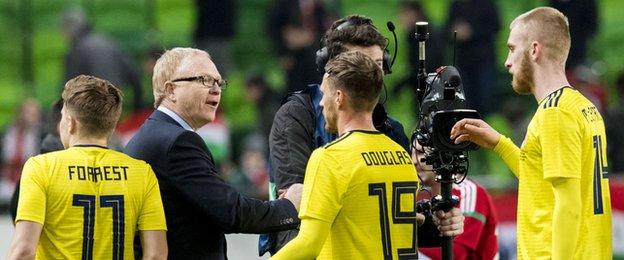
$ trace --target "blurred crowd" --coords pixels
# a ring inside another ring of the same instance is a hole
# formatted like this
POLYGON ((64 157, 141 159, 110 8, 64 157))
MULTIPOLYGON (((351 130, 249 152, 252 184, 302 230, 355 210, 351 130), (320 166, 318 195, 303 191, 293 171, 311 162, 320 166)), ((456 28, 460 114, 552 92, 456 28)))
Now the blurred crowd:
MULTIPOLYGON (((286 94, 301 89, 310 83, 319 82, 322 76, 316 68, 315 57, 321 37, 332 22, 342 15, 340 0, 272 0, 266 11, 265 32, 285 79, 282 86, 272 86, 264 70, 244 71, 243 91, 245 100, 256 114, 252 127, 244 129, 232 129, 224 111, 219 112, 216 120, 198 131, 208 146, 227 181, 248 195, 263 199, 268 199, 268 139, 274 115, 286 94)), ((496 39, 506 25, 501 22, 497 0, 454 0, 449 5, 446 22, 441 25, 431 24, 427 52, 427 72, 445 64, 456 64, 462 75, 462 82, 471 106, 505 134, 520 144, 524 138, 523 132, 535 105, 528 98, 525 104, 505 100, 512 92, 504 68, 497 66, 504 57, 497 56, 496 39)), ((151 68, 163 49, 151 48, 142 62, 136 62, 115 38, 93 30, 88 15, 82 10, 74 8, 64 11, 59 19, 62 31, 70 44, 65 57, 65 80, 81 74, 95 75, 123 88, 131 112, 120 122, 112 146, 121 149, 153 109, 151 100, 144 100, 142 77, 151 78, 151 68)), ((624 131, 620 131, 624 117, 624 72, 618 77, 615 86, 608 86, 587 57, 588 45, 599 29, 596 0, 549 0, 549 5, 562 11, 569 18, 572 44, 566 70, 571 84, 591 100, 606 118, 610 172, 624 173, 624 131), (619 97, 618 102, 607 102, 610 89, 614 89, 619 97)), ((41 106, 37 100, 29 98, 24 100, 13 116, 13 121, 2 129, 0 164, 0 206, 8 201, 20 176, 22 166, 29 157, 39 153, 41 142, 47 133, 56 131, 45 122, 53 121, 48 115, 49 108, 41 106)), ((195 0, 196 19, 193 41, 187 44, 208 51, 224 78, 238 70, 233 58, 232 42, 236 34, 236 23, 240 8, 235 0, 195 0)), ((419 1, 400 1, 397 16, 405 33, 399 36, 408 46, 400 46, 399 53, 407 57, 409 73, 389 87, 388 96, 414 95, 418 63, 418 42, 413 38, 416 21, 430 20, 427 13, 419 1)), ((502 163, 491 154, 480 152, 474 155, 473 173, 497 176, 513 184, 513 178, 502 163)), ((418 113, 416 108, 409 113, 418 113)))

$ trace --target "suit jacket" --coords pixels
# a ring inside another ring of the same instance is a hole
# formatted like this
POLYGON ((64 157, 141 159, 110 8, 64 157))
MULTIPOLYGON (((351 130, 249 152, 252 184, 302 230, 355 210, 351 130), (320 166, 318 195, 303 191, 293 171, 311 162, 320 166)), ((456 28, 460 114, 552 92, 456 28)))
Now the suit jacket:
POLYGON ((290 202, 284 199, 266 202, 246 197, 225 183, 219 176, 210 152, 201 137, 194 132, 186 130, 172 118, 157 109, 141 127, 126 147, 126 153, 134 158, 143 160, 149 163, 155 172, 159 182, 168 228, 167 236, 169 249, 169 259, 227 259, 225 233, 257 233, 291 229, 297 226, 299 222, 296 210, 290 202))

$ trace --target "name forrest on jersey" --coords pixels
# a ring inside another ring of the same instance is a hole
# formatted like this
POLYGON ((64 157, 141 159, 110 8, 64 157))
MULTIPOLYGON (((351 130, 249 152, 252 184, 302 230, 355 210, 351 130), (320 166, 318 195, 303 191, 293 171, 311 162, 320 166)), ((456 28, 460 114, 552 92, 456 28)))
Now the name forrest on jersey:
POLYGON ((79 180, 83 181, 86 180, 94 182, 103 181, 112 181, 127 180, 127 172, 130 166, 107 166, 97 167, 79 166, 69 165, 68 168, 68 174, 69 180, 79 180))
POLYGON ((406 151, 396 150, 398 151, 374 151, 362 152, 361 154, 364 161, 367 166, 372 166, 395 165, 412 164, 411 157, 406 151))

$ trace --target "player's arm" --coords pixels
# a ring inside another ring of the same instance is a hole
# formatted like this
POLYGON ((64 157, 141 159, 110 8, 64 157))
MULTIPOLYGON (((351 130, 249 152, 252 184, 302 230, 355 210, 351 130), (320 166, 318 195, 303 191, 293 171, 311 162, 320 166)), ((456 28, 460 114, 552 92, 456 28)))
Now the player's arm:
POLYGON ((9 251, 8 259, 34 259, 36 249, 45 219, 46 205, 46 196, 45 192, 46 186, 46 181, 43 173, 44 169, 34 157, 28 160, 23 167, 20 185, 19 201, 17 211, 15 233, 13 241, 9 251))
POLYGON ((275 259, 315 259, 320 252, 329 232, 334 219, 342 207, 342 199, 347 189, 349 181, 349 177, 343 169, 340 163, 323 148, 319 148, 313 152, 306 170, 306 175, 301 203, 300 217, 302 221, 299 233, 295 239, 290 242, 275 255, 275 259))
POLYGON ((515 145, 510 138, 505 136, 501 136, 500 140, 494 148, 494 151, 502 158, 505 163, 516 177, 519 177, 520 148, 515 145))
POLYGON ((321 220, 312 218, 302 219, 300 230, 296 238, 287 243, 278 253, 271 258, 276 260, 283 259, 313 259, 317 257, 321 250, 330 231, 331 223, 321 220))
POLYGON ((160 193, 160 190, 156 176, 149 165, 146 165, 147 172, 145 176, 146 181, 143 204, 141 210, 138 221, 138 228, 140 231, 140 236, 143 253, 143 259, 167 259, 168 249, 166 235, 166 224, 164 210, 160 193))
POLYGON ((35 259, 36 248, 38 244, 40 235, 42 231, 43 226, 42 224, 30 221, 17 221, 15 228, 15 232, 13 241, 9 249, 7 259, 12 260, 18 260, 35 259))
POLYGON ((553 259, 574 259, 574 250, 569 249, 576 248, 579 235, 581 217, 579 212, 582 206, 581 200, 580 179, 568 178, 558 178, 552 181, 555 201, 553 216, 552 252, 553 259))
POLYGON ((481 119, 471 119, 467 118, 459 121, 454 125, 451 131, 451 139, 454 139, 456 144, 466 141, 472 142, 486 149, 493 149, 504 161, 517 178, 518 177, 519 169, 519 161, 520 149, 507 137, 503 136, 481 119))
POLYGON ((166 235, 166 231, 162 230, 149 230, 145 231, 141 231, 141 242, 143 253, 143 260, 152 260, 167 259, 168 250, 167 243, 166 235))
POLYGON ((569 250, 576 247, 580 230, 580 213, 582 208, 580 191, 581 161, 581 131, 574 113, 559 107, 550 107, 540 112, 537 118, 540 144, 542 152, 542 163, 544 179, 552 184, 555 202, 552 221, 553 230, 552 239, 552 249, 553 259, 572 259, 574 250, 569 250))

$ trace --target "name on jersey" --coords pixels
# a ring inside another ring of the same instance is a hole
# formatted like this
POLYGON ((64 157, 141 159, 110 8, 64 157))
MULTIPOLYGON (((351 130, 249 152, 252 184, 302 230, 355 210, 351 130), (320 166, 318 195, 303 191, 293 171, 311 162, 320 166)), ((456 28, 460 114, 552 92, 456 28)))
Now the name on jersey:
POLYGON ((371 166, 373 165, 377 166, 382 165, 393 165, 412 164, 411 157, 406 151, 402 151, 376 151, 362 152, 361 154, 364 161, 367 166, 371 166))
POLYGON ((68 172, 69 180, 76 180, 97 182, 100 181, 110 181, 127 180, 127 170, 130 168, 127 166, 105 166, 99 167, 77 166, 68 166, 68 172))
POLYGON ((585 118, 588 122, 593 122, 602 120, 601 119, 601 117, 596 107, 594 106, 590 106, 581 110, 582 113, 585 118))

